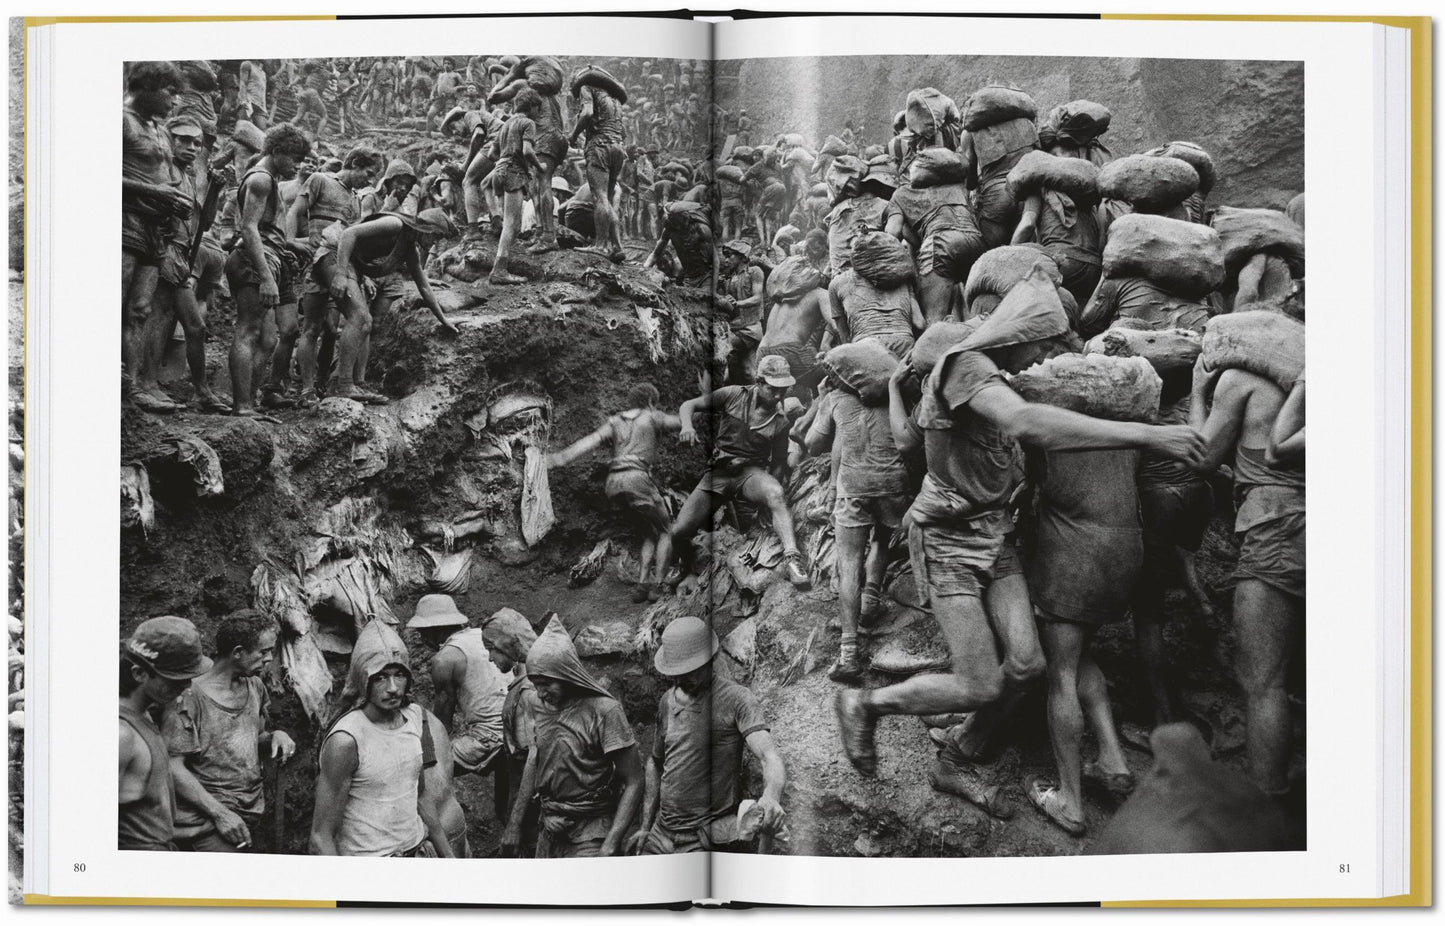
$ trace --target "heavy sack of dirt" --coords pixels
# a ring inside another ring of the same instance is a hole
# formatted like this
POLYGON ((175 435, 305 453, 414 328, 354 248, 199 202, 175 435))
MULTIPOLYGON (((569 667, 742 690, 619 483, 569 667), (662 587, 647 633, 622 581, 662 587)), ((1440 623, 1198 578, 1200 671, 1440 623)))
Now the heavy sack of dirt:
POLYGON ((1081 204, 1093 204, 1099 201, 1098 168, 1090 162, 1081 158, 1059 157, 1043 151, 1036 150, 1026 153, 1010 171, 1007 177, 1007 188, 1017 202, 1046 188, 1066 194, 1081 204))
POLYGON ((905 120, 908 130, 922 138, 931 140, 942 139, 947 132, 946 126, 955 125, 960 121, 960 113, 954 100, 931 86, 910 91, 906 97, 905 120))
POLYGON ((1101 419, 1152 423, 1157 419, 1162 381, 1148 361, 1140 357, 1119 357, 1100 355, 1065 354, 1045 361, 1010 377, 1010 385, 1027 401, 1064 408, 1101 419))
POLYGON ((522 59, 521 66, 526 75, 527 83, 540 94, 546 96, 560 93, 564 83, 564 76, 557 59, 546 56, 527 56, 522 59))
POLYGON ((1304 277, 1304 230, 1284 213, 1273 209, 1251 209, 1222 206, 1214 214, 1210 224, 1220 236, 1226 269, 1230 273, 1235 273, 1256 254, 1267 253, 1283 258, 1289 266, 1292 277, 1300 278, 1304 277))
POLYGON ((626 90, 618 80, 606 70, 595 65, 588 65, 574 72, 570 84, 570 91, 574 98, 579 97, 581 88, 585 86, 593 86, 609 94, 625 105, 628 101, 628 95, 626 90))
POLYGON ((1084 353, 1123 357, 1143 357, 1162 376, 1193 368, 1202 348, 1202 338, 1199 333, 1185 329, 1169 329, 1160 331, 1140 330, 1128 327, 1114 327, 1086 342, 1084 353))
POLYGON ((905 242, 885 232, 878 231, 860 235, 853 242, 851 259, 853 268, 857 274, 877 288, 885 290, 893 289, 906 283, 914 276, 915 267, 910 250, 905 242))
POLYGON ((775 300, 789 300, 798 298, 823 285, 823 277, 802 255, 792 255, 778 263, 768 277, 768 295, 775 300))
POLYGON ((948 184, 965 182, 967 175, 967 169, 962 157, 956 152, 944 147, 933 147, 920 150, 915 156, 911 166, 912 174, 911 186, 918 188, 927 188, 948 184))
POLYGON ((825 156, 836 157, 847 153, 848 149, 846 144, 837 136, 833 135, 828 135, 818 153, 821 156, 825 156))
POLYGON ((1215 181, 1215 168, 1212 158, 1206 150, 1193 142, 1183 141, 1173 141, 1145 152, 1146 156, 1169 157, 1184 161, 1194 168, 1199 178, 1198 192, 1206 195, 1211 191, 1215 181))
POLYGON ((1109 230, 1109 237, 1102 256, 1103 276, 1110 278, 1143 277, 1170 293, 1198 299, 1222 285, 1225 275, 1223 251, 1218 234, 1211 227, 1156 215, 1128 214, 1114 221, 1109 230))
POLYGON ((1206 327, 1202 342, 1202 356, 1208 369, 1242 369, 1273 381, 1283 389, 1288 391, 1303 373, 1305 361, 1305 324, 1276 311, 1242 311, 1212 318, 1206 327))
POLYGON ((1101 194, 1106 197, 1131 203, 1135 208, 1150 211, 1164 211, 1181 203, 1199 188, 1200 179, 1195 169, 1185 161, 1170 157, 1153 157, 1146 155, 1130 155, 1107 164, 1100 170, 1098 181, 1101 194))
POLYGON ((841 345, 830 350, 824 358, 825 365, 849 390, 858 395, 865 405, 876 406, 885 404, 888 400, 888 381, 897 368, 899 361, 882 343, 874 339, 867 339, 862 341, 841 345))
POLYGON ((973 131, 1018 118, 1037 120, 1037 105, 1030 95, 1019 89, 1000 86, 988 86, 977 91, 968 98, 963 115, 963 125, 966 130, 973 131))
POLYGON ((929 374, 946 351, 973 333, 984 320, 980 317, 974 317, 963 323, 948 318, 930 325, 917 339, 911 353, 911 364, 915 372, 921 377, 929 374))
POLYGON ((717 168, 715 174, 717 179, 739 184, 743 182, 744 176, 743 170, 735 165, 728 164, 717 168))
POLYGON ((1002 298, 1014 286, 1028 277, 1035 266, 1041 267, 1057 287, 1062 284, 1062 276, 1055 261, 1040 248, 1026 245, 1008 245, 989 250, 979 257, 972 267, 964 288, 965 305, 971 306, 976 296, 990 294, 1002 298))
POLYGON ((1081 99, 1062 104, 1049 111, 1039 128, 1040 143, 1048 147, 1058 140, 1066 140, 1080 146, 1092 141, 1108 130, 1112 115, 1110 110, 1101 104, 1081 99))

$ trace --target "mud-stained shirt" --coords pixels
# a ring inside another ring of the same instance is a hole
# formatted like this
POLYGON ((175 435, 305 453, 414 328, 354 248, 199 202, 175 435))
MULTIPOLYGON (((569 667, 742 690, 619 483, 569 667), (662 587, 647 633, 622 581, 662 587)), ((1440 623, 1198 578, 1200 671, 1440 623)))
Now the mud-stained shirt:
POLYGON ((1001 508, 1024 477, 1023 454, 1017 443, 993 423, 971 410, 967 404, 986 388, 1009 388, 1000 370, 986 355, 977 351, 960 351, 946 354, 927 383, 915 417, 923 430, 928 473, 933 479, 967 499, 975 510, 982 511, 1001 508))
POLYGON ((594 87, 588 87, 587 92, 591 95, 592 109, 592 121, 587 131, 586 148, 620 145, 624 137, 624 132, 621 103, 611 95, 594 87))
POLYGON ((328 225, 338 221, 345 225, 354 224, 360 216, 360 206, 357 193, 349 188, 333 175, 316 171, 308 177, 303 188, 308 200, 308 231, 317 234, 328 225))
POLYGON ((769 467, 775 459, 780 461, 785 457, 789 422, 779 409, 759 425, 750 424, 751 415, 756 402, 756 386, 726 386, 712 392, 711 406, 721 410, 714 447, 713 464, 769 467))
POLYGON ((822 402, 807 437, 821 439, 827 446, 837 442, 840 451, 836 494, 842 497, 881 497, 908 493, 909 487, 906 469, 894 443, 889 422, 889 408, 865 406, 855 395, 834 389, 818 401, 822 402))
POLYGON ((611 805, 611 795, 606 793, 615 776, 611 754, 636 744, 633 733, 620 704, 610 697, 589 695, 574 698, 558 710, 539 700, 535 718, 537 793, 546 801, 595 805, 599 811, 611 805))
POLYGON ((689 832, 735 810, 741 799, 742 752, 748 735, 770 729, 757 697, 740 684, 714 676, 710 690, 695 698, 685 698, 675 686, 661 697, 652 755, 661 765, 658 821, 669 830, 689 832))
MULTIPOLYGON (((248 678, 245 700, 236 707, 226 706, 193 684, 167 707, 162 719, 162 730, 170 755, 183 757, 186 765, 204 789, 223 805, 238 813, 259 814, 265 810, 259 742, 265 730, 268 700, 264 684, 259 678, 248 678)), ((197 808, 183 802, 178 805, 176 820, 178 826, 196 826, 209 820, 197 808)))
POLYGON ((908 227, 922 240, 937 232, 952 231, 977 233, 977 227, 969 204, 967 191, 962 183, 916 189, 906 186, 895 191, 885 212, 884 223, 894 215, 900 216, 908 227))
POLYGON ((171 164, 172 150, 164 128, 155 120, 142 119, 133 109, 126 107, 124 111, 122 133, 123 151, 122 169, 123 179, 153 184, 169 184, 174 181, 171 164))

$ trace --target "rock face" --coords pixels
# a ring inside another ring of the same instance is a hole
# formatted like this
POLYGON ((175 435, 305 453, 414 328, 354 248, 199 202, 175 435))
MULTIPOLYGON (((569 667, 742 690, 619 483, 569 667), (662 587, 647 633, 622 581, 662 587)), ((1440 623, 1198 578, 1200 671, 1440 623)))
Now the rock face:
POLYGON ((869 58, 851 56, 835 58, 778 58, 743 61, 734 81, 724 81, 720 104, 731 111, 746 108, 758 127, 753 141, 795 130, 814 140, 838 131, 847 117, 863 123, 865 140, 881 144, 890 134, 891 121, 912 88, 932 86, 954 97, 960 108, 971 92, 990 83, 1013 84, 1034 96, 1041 115, 1056 105, 1080 98, 1102 103, 1112 111, 1111 127, 1102 139, 1115 156, 1137 153, 1171 140, 1193 140, 1213 154, 1218 177, 1210 203, 1281 208, 1304 186, 1303 69, 1300 62, 1175 60, 1128 58, 937 56, 869 58))

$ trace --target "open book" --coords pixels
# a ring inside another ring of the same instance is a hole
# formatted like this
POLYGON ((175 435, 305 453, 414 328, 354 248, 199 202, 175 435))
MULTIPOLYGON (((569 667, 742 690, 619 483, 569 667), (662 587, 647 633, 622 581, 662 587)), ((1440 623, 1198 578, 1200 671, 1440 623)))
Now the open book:
POLYGON ((24 253, 12 239, 11 311, 24 296, 23 407, 12 400, 12 464, 23 460, 22 601, 12 598, 10 693, 12 821, 23 789, 25 901, 549 904, 1430 903, 1429 20, 1369 22, 790 17, 708 23, 680 17, 412 20, 15 22, 11 41, 24 75, 24 253), (1305 483, 1305 359, 1318 382, 1305 483))

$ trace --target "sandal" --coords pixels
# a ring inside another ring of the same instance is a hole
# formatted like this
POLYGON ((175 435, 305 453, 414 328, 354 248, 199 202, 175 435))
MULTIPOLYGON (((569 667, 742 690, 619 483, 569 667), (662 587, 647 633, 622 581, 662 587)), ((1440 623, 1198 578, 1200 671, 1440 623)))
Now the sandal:
POLYGON ((1082 777, 1084 781, 1096 785, 1109 793, 1115 799, 1122 800, 1128 797, 1133 791, 1136 784, 1136 779, 1132 772, 1118 773, 1109 773, 1102 770, 1096 760, 1084 764, 1082 768, 1082 777))
POLYGON ((304 390, 297 398, 294 406, 298 409, 310 409, 315 407, 319 404, 320 400, 318 393, 314 390, 304 390))
POLYGON ((1041 777, 1029 776, 1025 782, 1025 791, 1031 803, 1053 823, 1071 836, 1080 837, 1086 833, 1086 822, 1070 819, 1062 813, 1062 795, 1056 786, 1045 782, 1041 777))
POLYGON ((929 773, 930 786, 935 790, 961 797, 982 809, 992 817, 1005 820, 1010 819, 1014 814, 1014 807, 1004 793, 1001 785, 983 783, 976 769, 969 765, 965 765, 945 760, 941 756, 936 759, 929 773))

